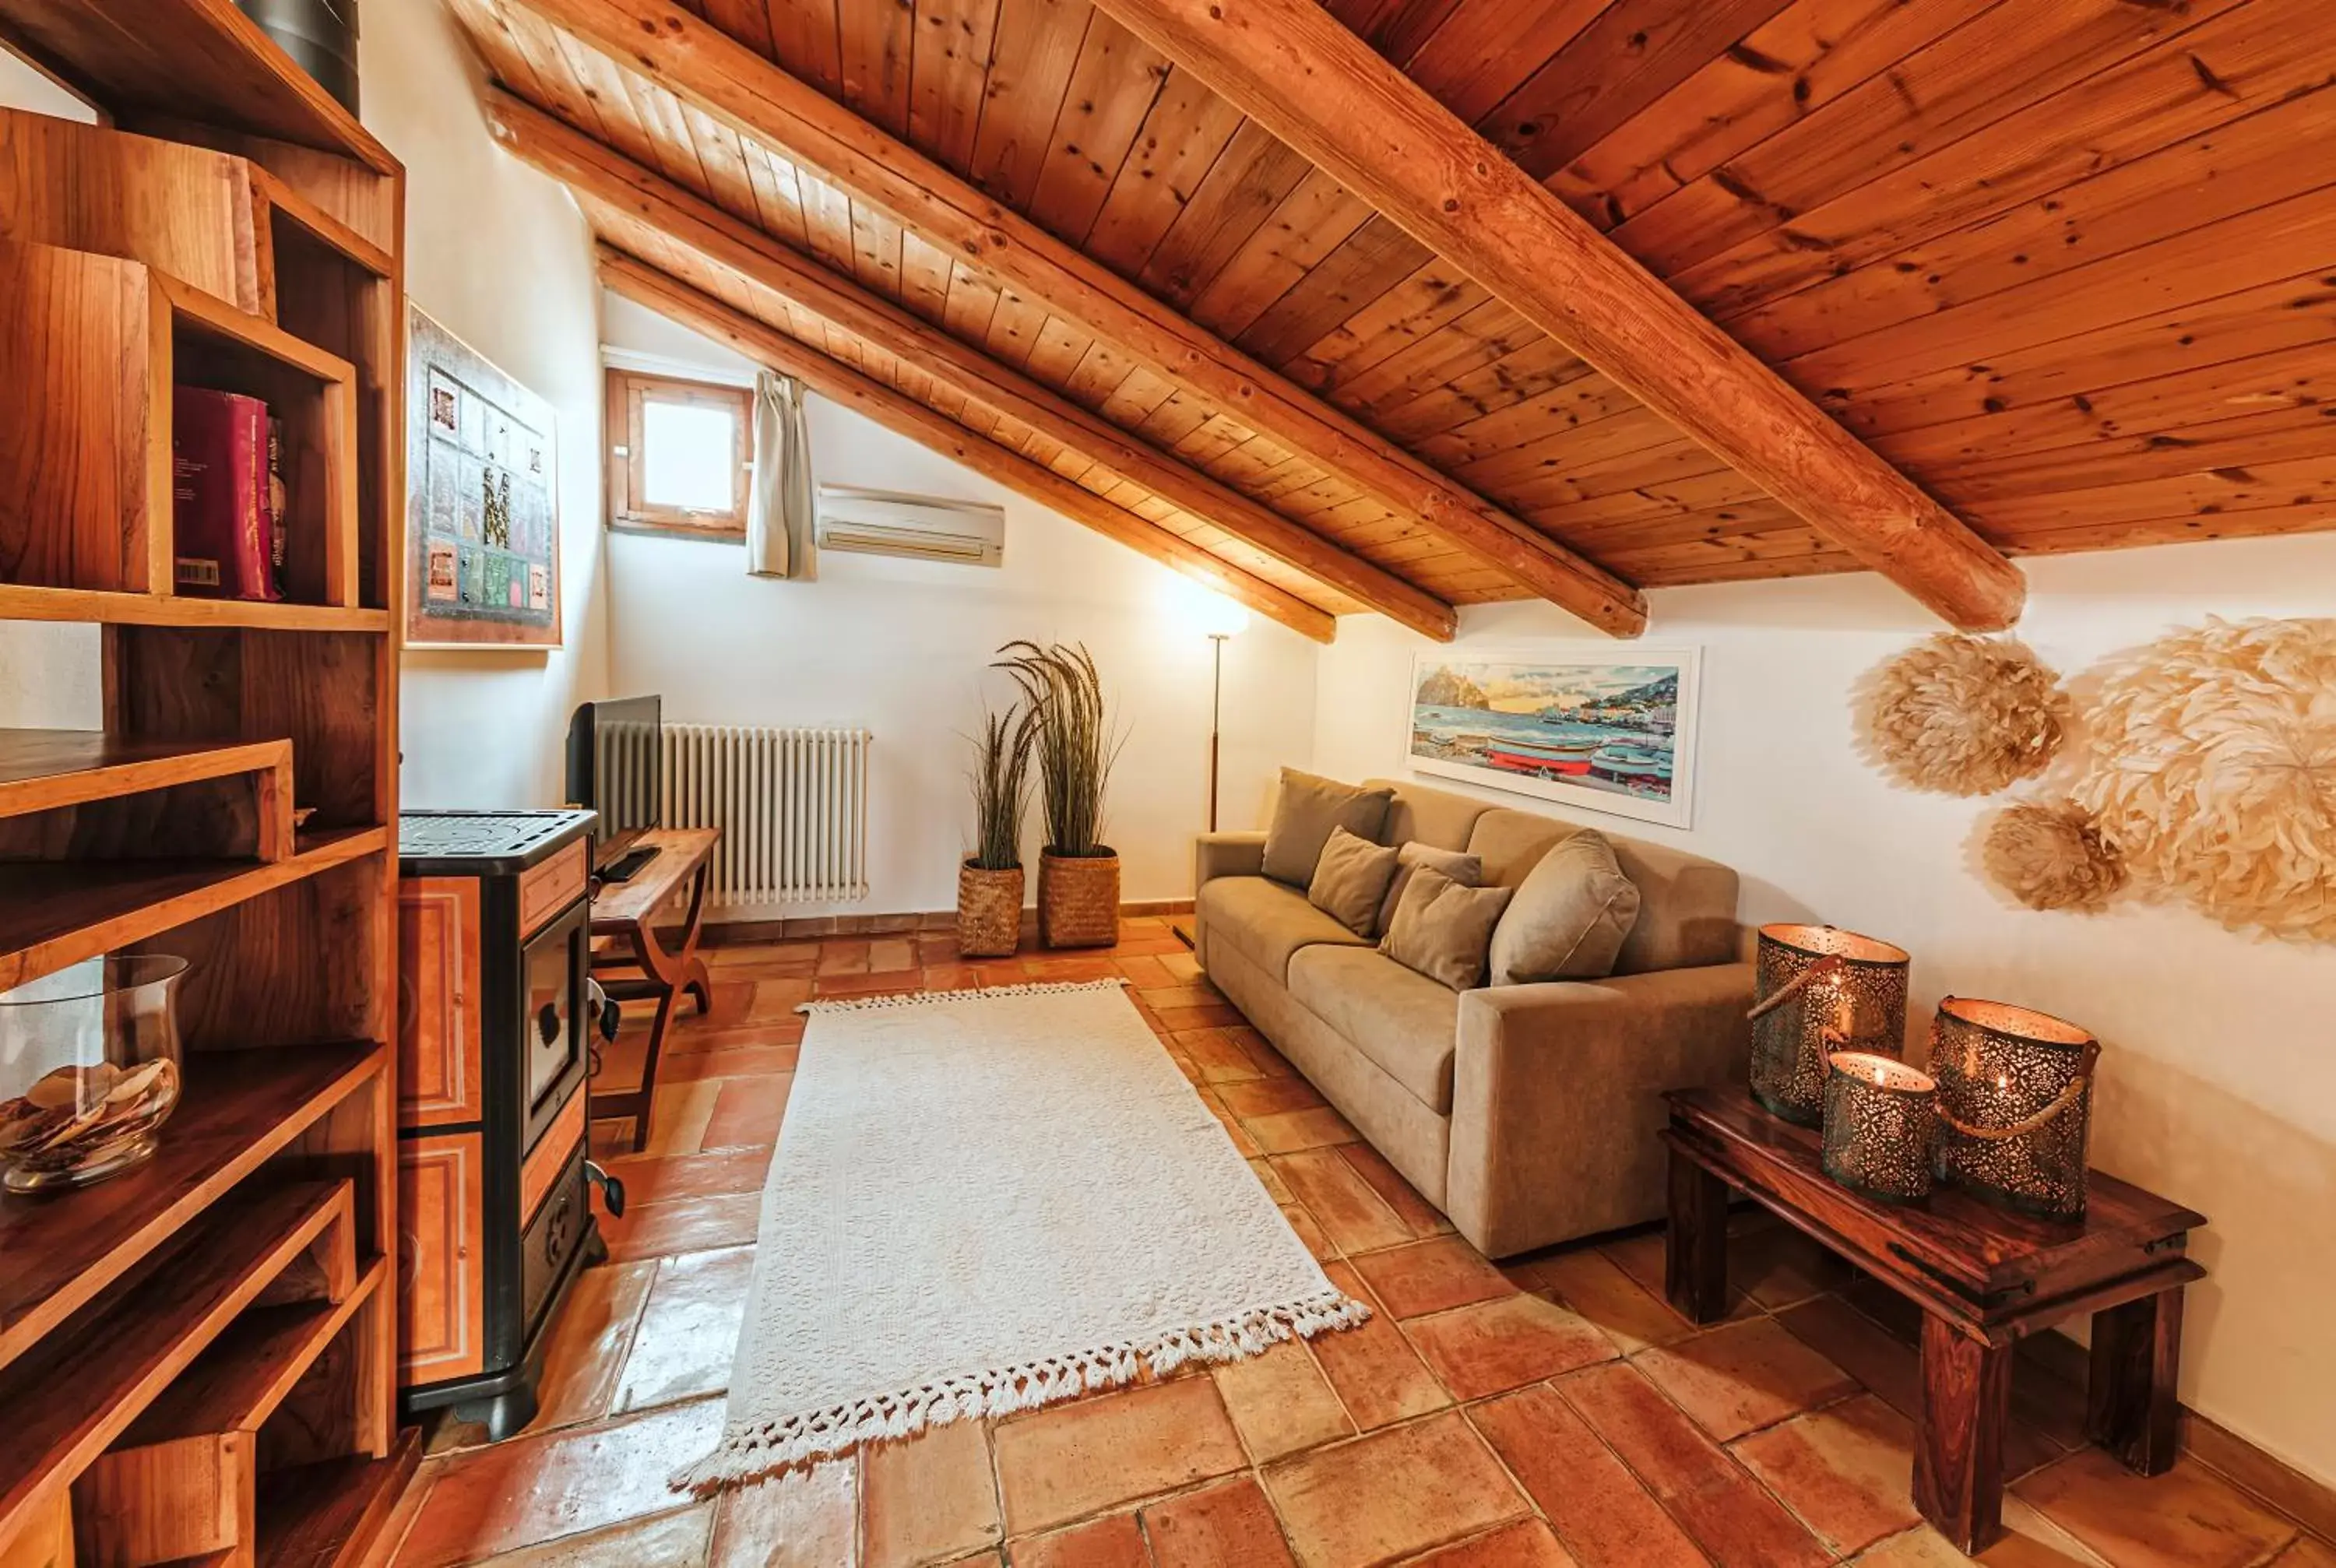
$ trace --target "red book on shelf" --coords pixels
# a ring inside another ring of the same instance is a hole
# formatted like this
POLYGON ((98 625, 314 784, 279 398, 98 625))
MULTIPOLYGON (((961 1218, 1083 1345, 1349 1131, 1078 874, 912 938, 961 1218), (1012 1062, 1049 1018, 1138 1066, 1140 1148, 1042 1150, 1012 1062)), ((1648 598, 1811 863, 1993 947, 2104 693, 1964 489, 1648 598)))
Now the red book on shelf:
POLYGON ((173 395, 174 515, 174 587, 184 596, 273 600, 280 599, 273 570, 274 525, 269 501, 268 419, 266 404, 256 397, 180 385, 173 395))

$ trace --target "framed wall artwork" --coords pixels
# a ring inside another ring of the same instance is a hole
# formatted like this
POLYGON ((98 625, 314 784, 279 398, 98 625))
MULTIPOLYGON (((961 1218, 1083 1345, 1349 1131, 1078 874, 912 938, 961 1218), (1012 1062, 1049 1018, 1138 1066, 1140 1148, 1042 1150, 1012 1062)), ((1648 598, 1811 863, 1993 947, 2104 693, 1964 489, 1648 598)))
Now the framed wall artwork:
POLYGON ((549 403, 516 382, 409 301, 405 648, 550 649, 562 641, 555 415, 549 403))
POLYGON ((1550 645, 1504 649, 1423 651, 1415 658, 1406 713, 1406 753, 1412 770, 1677 828, 1690 826, 1694 784, 1698 649, 1550 645))

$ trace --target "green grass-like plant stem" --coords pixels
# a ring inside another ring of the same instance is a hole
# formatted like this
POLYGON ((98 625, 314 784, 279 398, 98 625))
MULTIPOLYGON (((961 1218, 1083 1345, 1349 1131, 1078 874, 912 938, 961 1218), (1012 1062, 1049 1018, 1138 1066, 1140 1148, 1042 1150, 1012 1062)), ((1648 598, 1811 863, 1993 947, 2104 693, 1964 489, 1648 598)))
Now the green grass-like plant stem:
POLYGON ((1017 682, 1036 724, 1035 743, 1049 852, 1060 856, 1092 857, 1113 852, 1102 842, 1105 792, 1124 736, 1114 736, 1097 668, 1084 645, 1041 647, 1025 639, 1002 646, 999 664, 1017 682))
POLYGON ((995 871, 1018 869, 1021 826, 1029 798, 1028 767, 1032 754, 1036 713, 1032 709, 1009 706, 1005 713, 986 712, 984 729, 975 740, 975 762, 972 773, 977 814, 977 848, 971 860, 978 869, 995 871))

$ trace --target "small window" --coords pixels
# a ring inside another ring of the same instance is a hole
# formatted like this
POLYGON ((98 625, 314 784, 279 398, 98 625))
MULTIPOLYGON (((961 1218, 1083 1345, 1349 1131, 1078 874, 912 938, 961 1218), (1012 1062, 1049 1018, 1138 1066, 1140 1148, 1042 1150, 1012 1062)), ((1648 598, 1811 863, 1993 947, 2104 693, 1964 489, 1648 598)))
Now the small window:
POLYGON ((736 538, 744 535, 753 456, 751 393, 744 388, 611 369, 608 377, 606 416, 610 459, 608 482, 610 525, 736 538))

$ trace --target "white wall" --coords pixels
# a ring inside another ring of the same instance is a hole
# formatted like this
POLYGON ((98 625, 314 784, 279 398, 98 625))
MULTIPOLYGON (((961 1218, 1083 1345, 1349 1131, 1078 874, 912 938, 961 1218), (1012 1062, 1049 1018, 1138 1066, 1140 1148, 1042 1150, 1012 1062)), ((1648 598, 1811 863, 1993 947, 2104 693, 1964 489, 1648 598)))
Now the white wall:
MULTIPOLYGON (((1650 640, 1704 648, 1699 797, 1689 833, 1578 814, 1623 833, 1668 841, 1739 868, 1747 920, 1815 918, 1890 940, 1911 950, 1920 1028, 1946 991, 2029 1004, 2090 1026, 2105 1042, 2094 1162, 2210 1215, 2194 1251, 2213 1274, 2190 1292, 2182 1392, 2186 1402, 2309 1473, 2336 1482, 2336 1337, 2327 1333, 2325 1300, 2336 1226, 2336 950, 2249 940, 2178 908, 2121 907, 2098 918, 2029 912, 1993 894, 1971 870, 1971 839, 1990 805, 1895 788, 1861 759, 1853 745, 1850 687, 1860 675, 1938 626, 1876 578, 1859 577, 1654 592, 1650 640)), ((2066 676, 2207 614, 2336 616, 2336 537, 2322 535, 2026 560, 2033 595, 2020 634, 2066 676)), ((1314 765, 1333 776, 1402 775, 1406 682, 1417 638, 1383 620, 1355 620, 1320 657, 1314 765)), ((1584 636, 1581 624, 1551 608, 1513 605, 1465 613, 1462 645, 1584 636)), ((1529 798, 1476 792, 1526 809, 1552 809, 1529 798)))
POLYGON ((479 108, 476 65, 446 6, 430 0, 368 7, 361 36, 364 122, 407 167, 407 289, 414 302, 556 409, 565 647, 556 651, 408 653, 404 659, 401 800, 408 807, 555 804, 560 798, 560 747, 571 707, 606 691, 608 652, 599 459, 600 395, 599 297, 588 228, 565 190, 504 153, 492 141, 479 108))
MULTIPOLYGON (((810 415, 816 480, 1000 503, 1008 513, 1005 566, 993 570, 832 553, 821 557, 816 582, 749 579, 738 546, 631 534, 609 539, 610 684, 615 694, 661 692, 669 721, 864 726, 874 732, 871 897, 839 912, 910 912, 953 908, 956 871, 971 831, 966 736, 978 727, 984 701, 1005 702, 1011 687, 987 667, 999 645, 1017 637, 1087 644, 1129 735, 1108 794, 1107 838, 1123 854, 1123 896, 1136 901, 1190 895, 1192 837, 1205 819, 1211 648, 1195 617, 1205 594, 1174 573, 836 405, 813 397, 810 415)), ((1277 764, 1308 755, 1314 719, 1314 644, 1259 618, 1229 644, 1225 661, 1223 825, 1256 824, 1277 764)), ((615 299, 605 317, 610 345, 738 371, 745 362, 615 299)), ((771 913, 829 913, 822 905, 788 905, 771 913)))

